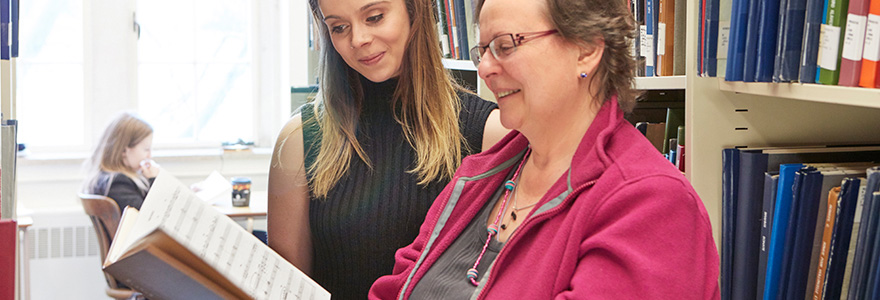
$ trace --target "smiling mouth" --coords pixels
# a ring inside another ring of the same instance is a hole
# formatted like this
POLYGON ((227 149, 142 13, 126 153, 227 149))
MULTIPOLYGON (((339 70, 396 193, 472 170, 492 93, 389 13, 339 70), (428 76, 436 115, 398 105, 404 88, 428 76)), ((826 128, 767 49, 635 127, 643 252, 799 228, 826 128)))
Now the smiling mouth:
POLYGON ((362 63, 366 65, 372 65, 378 63, 384 56, 385 52, 380 52, 380 53, 358 60, 362 63))
POLYGON ((499 93, 498 92, 497 98, 500 99, 519 92, 521 91, 521 89, 517 89, 515 90, 507 91, 499 93))

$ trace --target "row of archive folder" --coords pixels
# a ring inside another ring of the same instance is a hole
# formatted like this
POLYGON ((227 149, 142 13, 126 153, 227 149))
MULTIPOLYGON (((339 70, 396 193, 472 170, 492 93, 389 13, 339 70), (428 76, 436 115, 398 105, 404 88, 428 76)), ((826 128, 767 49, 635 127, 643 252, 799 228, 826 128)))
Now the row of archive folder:
POLYGON ((880 146, 820 146, 777 148, 734 148, 722 150, 722 238, 721 273, 722 299, 877 299, 880 295, 880 207, 880 165, 880 146))
POLYGON ((445 58, 465 60, 470 59, 469 50, 469 46, 476 46, 473 28, 474 21, 473 16, 473 4, 471 0, 436 0, 434 6, 436 14, 438 31, 442 51, 445 58))
POLYGON ((761 82, 793 82, 873 88, 880 87, 880 69, 877 65, 880 58, 880 0, 700 0, 700 36, 698 62, 700 76, 719 76, 728 81, 761 82))
POLYGON ((682 0, 629 0, 629 4, 637 25, 634 34, 636 38, 633 44, 633 55, 637 60, 636 75, 649 77, 658 76, 684 75, 685 17, 686 2, 682 0))

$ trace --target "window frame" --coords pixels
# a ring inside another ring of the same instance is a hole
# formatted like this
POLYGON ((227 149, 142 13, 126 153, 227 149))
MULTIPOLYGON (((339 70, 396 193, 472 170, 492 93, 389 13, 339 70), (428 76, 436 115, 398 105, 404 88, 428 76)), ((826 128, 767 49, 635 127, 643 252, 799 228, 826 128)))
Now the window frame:
MULTIPOLYGON (((136 18, 136 0, 83 0, 83 76, 84 133, 82 144, 75 146, 32 146, 26 151, 38 155, 63 156, 67 153, 87 153, 92 151, 107 123, 119 111, 138 112, 138 68, 136 18)), ((294 41, 290 35, 293 29, 289 16, 307 11, 306 5, 292 5, 283 0, 251 0, 251 57, 253 121, 253 141, 256 147, 272 147, 278 132, 290 116, 290 77, 299 77, 298 72, 306 72, 307 68, 291 68, 291 59, 305 60, 290 52, 290 48, 305 48, 306 41, 294 41)), ((153 143, 156 150, 206 149, 219 148, 219 142, 205 142, 164 143, 153 143)), ((22 125, 26 126, 27 120, 20 120, 22 125)), ((19 101, 35 101, 39 100, 19 99, 19 101)))

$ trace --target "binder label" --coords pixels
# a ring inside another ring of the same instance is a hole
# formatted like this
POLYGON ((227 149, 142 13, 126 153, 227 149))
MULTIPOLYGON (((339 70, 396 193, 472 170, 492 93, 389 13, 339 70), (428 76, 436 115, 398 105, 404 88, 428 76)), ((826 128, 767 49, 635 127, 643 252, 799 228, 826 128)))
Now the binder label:
POLYGON ((657 35, 658 41, 657 54, 660 55, 665 55, 665 50, 666 40, 665 42, 666 35, 665 30, 666 32, 666 24, 664 23, 658 23, 658 30, 657 35))
POLYGON ((854 61, 861 60, 862 56, 862 51, 864 46, 865 28, 867 21, 867 16, 861 16, 850 13, 848 15, 844 37, 844 43, 842 57, 849 60, 854 61))
POLYGON ((868 60, 875 61, 880 61, 880 15, 870 14, 867 19, 866 31, 863 58, 868 60))
POLYGON ((730 21, 719 21, 719 27, 718 42, 717 53, 716 55, 717 59, 726 59, 728 54, 730 30, 730 21))
POLYGON ((640 56, 645 57, 651 56, 650 55, 650 51, 651 47, 648 46, 648 37, 647 32, 646 25, 640 25, 639 28, 639 32, 640 56))
POLYGON ((820 30, 820 44, 818 56, 818 64, 821 68, 833 71, 837 70, 838 55, 840 38, 840 27, 824 24, 822 24, 820 30))

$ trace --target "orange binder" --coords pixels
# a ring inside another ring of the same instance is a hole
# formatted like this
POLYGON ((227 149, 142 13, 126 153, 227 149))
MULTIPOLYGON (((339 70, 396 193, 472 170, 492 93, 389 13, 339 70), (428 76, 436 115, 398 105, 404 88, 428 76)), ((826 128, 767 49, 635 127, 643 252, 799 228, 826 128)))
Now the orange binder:
POLYGON ((674 54, 674 35, 675 29, 674 25, 675 21, 675 0, 659 0, 658 19, 658 37, 657 50, 658 53, 657 76, 673 76, 674 54), (659 36, 662 33, 662 37, 659 36))
POLYGON ((880 78, 878 64, 880 60, 880 24, 871 20, 880 20, 880 0, 871 0, 866 31, 866 37, 863 54, 862 67, 859 84, 859 86, 870 88, 874 88, 880 86, 880 78))

